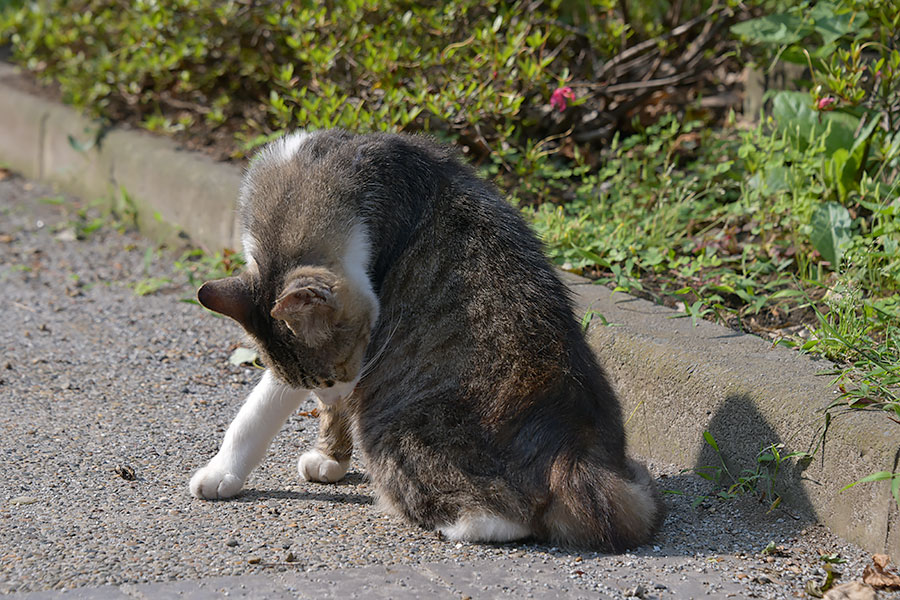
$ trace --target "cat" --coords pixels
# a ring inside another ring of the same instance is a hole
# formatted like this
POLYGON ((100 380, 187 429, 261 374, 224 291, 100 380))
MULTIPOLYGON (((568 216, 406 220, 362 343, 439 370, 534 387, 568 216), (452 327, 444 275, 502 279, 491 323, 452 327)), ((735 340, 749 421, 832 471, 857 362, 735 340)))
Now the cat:
POLYGON ((381 509, 452 540, 504 542, 528 538, 561 546, 617 551, 647 542, 663 519, 664 509, 648 470, 626 456, 624 426, 615 394, 585 340, 567 290, 544 255, 539 241, 518 213, 448 149, 423 136, 382 134, 356 135, 340 130, 293 133, 268 144, 251 162, 242 184, 239 206, 246 268, 240 275, 205 283, 197 293, 202 306, 237 320, 256 343, 266 370, 227 430, 219 452, 190 480, 190 490, 197 498, 222 499, 236 495, 287 418, 311 392, 318 398, 320 429, 315 447, 299 457, 299 473, 307 481, 336 482, 346 474, 355 441, 362 454, 381 509))

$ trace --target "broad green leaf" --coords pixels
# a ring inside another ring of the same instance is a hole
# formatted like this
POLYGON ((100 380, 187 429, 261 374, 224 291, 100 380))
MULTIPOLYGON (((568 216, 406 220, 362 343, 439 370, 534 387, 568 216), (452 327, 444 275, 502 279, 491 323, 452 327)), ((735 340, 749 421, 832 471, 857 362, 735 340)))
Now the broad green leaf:
POLYGON ((833 2, 821 2, 815 5, 810 14, 813 20, 815 31, 821 35, 823 40, 826 45, 834 43, 840 38, 846 35, 857 35, 868 20, 868 15, 864 12, 845 12, 837 14, 838 8, 833 2))
POLYGON ((844 252, 849 246, 851 239, 850 233, 851 221, 849 213, 845 207, 835 202, 828 202, 818 207, 814 212, 811 223, 812 228, 811 241, 820 254, 831 264, 832 268, 837 269, 844 252))
POLYGON ((826 164, 825 173, 825 182, 837 189, 839 198, 842 202, 846 200, 849 192, 856 188, 856 176, 859 170, 859 155, 853 155, 844 148, 838 148, 833 154, 826 164))
POLYGON ((731 27, 732 33, 757 43, 780 44, 789 44, 799 41, 805 36, 812 32, 812 28, 800 17, 786 14, 774 14, 742 22, 731 27))
POLYGON ((708 444, 717 452, 719 452, 719 448, 715 440, 712 435, 709 431, 703 431, 703 437, 707 444, 708 444))
POLYGON ((778 128, 786 132, 797 142, 799 149, 804 150, 809 144, 809 140, 819 136, 825 136, 826 153, 830 156, 838 149, 852 148, 855 141, 855 133, 859 124, 859 118, 842 112, 823 112, 812 110, 813 100, 808 92, 780 91, 774 95, 772 113, 778 128))

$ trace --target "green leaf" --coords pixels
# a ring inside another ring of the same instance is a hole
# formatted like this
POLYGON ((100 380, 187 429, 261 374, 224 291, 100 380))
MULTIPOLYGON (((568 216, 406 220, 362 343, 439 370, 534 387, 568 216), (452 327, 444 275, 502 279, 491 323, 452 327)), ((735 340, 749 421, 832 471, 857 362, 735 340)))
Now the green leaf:
POLYGON ((799 150, 805 150, 809 145, 810 140, 824 136, 826 153, 830 156, 839 149, 852 148, 856 139, 855 135, 860 119, 844 112, 822 112, 813 110, 813 100, 808 92, 780 91, 774 95, 772 106, 772 115, 779 130, 787 133, 797 143, 799 150))
POLYGON ((826 164, 825 173, 825 182, 837 189, 839 200, 845 201, 850 190, 855 188, 856 176, 858 169, 858 163, 845 148, 839 148, 833 154, 826 164))
POLYGON ((172 279, 164 277, 148 277, 135 283, 133 288, 136 295, 141 296, 152 294, 170 284, 172 279))
POLYGON ((799 41, 814 30, 799 17, 787 14, 774 14, 742 22, 731 27, 731 32, 750 41, 759 43, 784 45, 799 41))
POLYGON ((776 292, 769 296, 769 299, 773 300, 783 298, 793 297, 805 295, 803 291, 794 289, 784 289, 776 292))
POLYGON ((838 268, 843 254, 850 244, 851 238, 850 234, 851 220, 848 210, 843 206, 835 202, 828 202, 817 207, 811 219, 812 231, 810 237, 812 243, 825 260, 829 262, 834 269, 838 268))
POLYGON ((75 150, 82 153, 88 151, 95 146, 96 138, 91 138, 86 142, 82 142, 78 141, 75 137, 70 134, 67 135, 67 140, 70 146, 75 150))
POLYGON ((577 246, 573 242, 572 247, 576 253, 595 264, 600 266, 609 267, 609 263, 605 260, 599 255, 591 251, 582 248, 577 246))
POLYGON ((900 474, 896 474, 888 471, 882 471, 873 473, 857 481, 845 486, 838 491, 843 492, 859 484, 892 479, 895 481, 900 481, 900 474))
POLYGON ((822 36, 825 45, 832 44, 845 35, 857 35, 868 20, 868 15, 864 12, 845 12, 841 14, 836 14, 837 6, 829 2, 821 2, 815 5, 810 14, 814 22, 815 31, 822 36))
POLYGON ((719 452, 719 448, 715 440, 712 435, 709 431, 703 431, 703 437, 707 444, 708 444, 717 452, 719 452))

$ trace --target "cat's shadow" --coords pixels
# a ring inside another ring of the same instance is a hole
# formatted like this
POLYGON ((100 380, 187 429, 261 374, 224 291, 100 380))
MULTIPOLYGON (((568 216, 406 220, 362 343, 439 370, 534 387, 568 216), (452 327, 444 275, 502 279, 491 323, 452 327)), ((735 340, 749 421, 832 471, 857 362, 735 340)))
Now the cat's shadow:
POLYGON ((338 482, 329 484, 311 483, 304 483, 309 489, 297 490, 248 488, 231 501, 240 502, 256 502, 262 500, 293 500, 317 502, 341 503, 363 505, 371 505, 375 502, 371 496, 359 493, 345 492, 340 488, 354 487, 368 481, 368 479, 363 473, 351 472, 338 482))

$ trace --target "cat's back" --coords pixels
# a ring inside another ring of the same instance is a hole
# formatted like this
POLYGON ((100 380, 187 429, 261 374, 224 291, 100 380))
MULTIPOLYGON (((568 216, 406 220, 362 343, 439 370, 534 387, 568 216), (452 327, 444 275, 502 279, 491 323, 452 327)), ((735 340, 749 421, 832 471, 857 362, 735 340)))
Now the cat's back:
POLYGON ((622 440, 620 417, 609 386, 584 339, 567 290, 543 254, 540 242, 516 210, 500 197, 496 190, 444 148, 420 137, 386 136, 376 138, 379 187, 396 196, 395 204, 377 203, 382 218, 393 224, 384 243, 375 237, 373 247, 389 247, 403 239, 402 246, 375 256, 373 275, 383 310, 368 352, 378 373, 363 387, 420 403, 427 397, 442 405, 450 398, 479 417, 481 425, 518 431, 524 421, 541 422, 551 434, 571 439, 578 429, 604 428, 613 447, 622 440))

